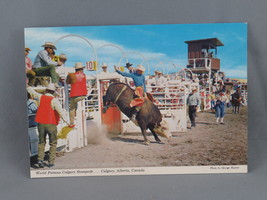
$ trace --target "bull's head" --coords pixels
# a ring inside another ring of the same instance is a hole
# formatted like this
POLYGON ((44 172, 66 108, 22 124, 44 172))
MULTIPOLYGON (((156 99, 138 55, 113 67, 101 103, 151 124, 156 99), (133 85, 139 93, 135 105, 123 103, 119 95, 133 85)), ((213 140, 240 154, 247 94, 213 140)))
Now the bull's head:
POLYGON ((156 133, 162 137, 169 138, 167 139, 172 138, 172 136, 169 128, 169 124, 164 120, 162 120, 159 126, 155 127, 154 130, 156 133))

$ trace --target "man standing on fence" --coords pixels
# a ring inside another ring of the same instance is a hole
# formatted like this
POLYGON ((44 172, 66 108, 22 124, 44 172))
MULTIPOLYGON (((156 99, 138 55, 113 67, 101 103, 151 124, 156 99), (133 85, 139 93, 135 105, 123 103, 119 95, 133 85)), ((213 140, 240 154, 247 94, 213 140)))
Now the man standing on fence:
POLYGON ((38 99, 39 105, 36 115, 35 121, 38 122, 39 143, 38 146, 38 167, 43 169, 45 165, 44 162, 45 151, 46 139, 46 135, 48 135, 50 148, 49 151, 48 167, 53 167, 55 160, 56 156, 57 138, 57 126, 61 117, 67 124, 69 124, 66 116, 66 112, 63 110, 61 105, 58 99, 54 97, 55 89, 54 84, 49 84, 45 91, 44 95, 36 92, 30 87, 26 88, 31 96, 38 99))
POLYGON ((72 126, 74 123, 74 119, 76 115, 77 106, 78 102, 83 100, 85 99, 87 95, 86 76, 83 71, 85 67, 81 64, 83 63, 76 63, 74 67, 75 69, 75 73, 69 73, 66 80, 66 83, 71 85, 70 95, 70 122, 72 126))
POLYGON ((196 127, 195 116, 196 118, 196 111, 197 111, 199 107, 200 109, 201 100, 199 94, 197 92, 197 88, 192 88, 192 92, 189 95, 187 99, 187 104, 189 107, 189 116, 191 123, 191 128, 196 127))

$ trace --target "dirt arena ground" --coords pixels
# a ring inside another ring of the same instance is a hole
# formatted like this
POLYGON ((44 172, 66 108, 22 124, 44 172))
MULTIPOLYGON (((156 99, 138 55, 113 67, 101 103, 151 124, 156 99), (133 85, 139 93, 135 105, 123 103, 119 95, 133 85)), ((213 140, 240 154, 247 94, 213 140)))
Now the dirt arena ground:
POLYGON ((224 165, 243 165, 247 164, 247 108, 242 106, 240 114, 232 114, 232 109, 227 109, 225 119, 225 125, 215 123, 216 119, 214 113, 209 112, 203 113, 198 113, 197 122, 197 127, 189 130, 185 133, 174 133, 173 138, 169 140, 161 137, 163 144, 159 144, 155 142, 153 136, 149 136, 151 143, 149 146, 142 143, 143 139, 142 135, 126 135, 107 138, 105 134, 101 133, 96 136, 89 137, 90 144, 84 148, 68 153, 61 154, 57 157, 54 169, 98 168, 123 167, 141 167, 184 166, 224 165))

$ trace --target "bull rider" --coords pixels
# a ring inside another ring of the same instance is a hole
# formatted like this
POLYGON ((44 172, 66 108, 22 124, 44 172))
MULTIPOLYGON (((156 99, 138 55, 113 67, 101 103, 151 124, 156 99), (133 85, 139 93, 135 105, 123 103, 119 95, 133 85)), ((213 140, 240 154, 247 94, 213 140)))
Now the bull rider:
POLYGON ((145 68, 141 65, 138 65, 137 67, 132 73, 122 72, 118 70, 118 67, 114 66, 115 71, 121 75, 125 77, 129 77, 133 79, 135 87, 136 87, 135 92, 135 93, 138 97, 132 100, 130 104, 131 107, 135 107, 134 112, 131 118, 132 122, 136 120, 136 116, 145 100, 146 96, 146 92, 145 77, 143 74, 145 72, 145 68))

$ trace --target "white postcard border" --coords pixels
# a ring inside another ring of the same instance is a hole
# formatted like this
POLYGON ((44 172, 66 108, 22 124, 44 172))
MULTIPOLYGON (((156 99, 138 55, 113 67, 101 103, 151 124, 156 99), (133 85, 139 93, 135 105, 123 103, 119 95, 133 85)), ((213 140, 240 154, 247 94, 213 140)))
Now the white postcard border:
POLYGON ((59 177, 68 177, 91 176, 102 176, 135 175, 157 175, 180 174, 212 174, 235 173, 247 173, 248 169, 247 165, 218 165, 214 166, 192 166, 170 167, 136 167, 114 168, 99 168, 77 169, 59 169, 37 170, 31 170, 30 175, 31 173, 31 178, 36 178, 59 177))

